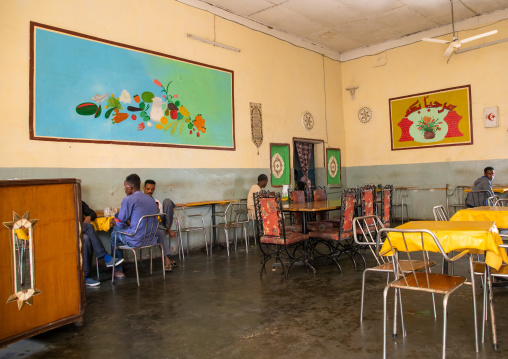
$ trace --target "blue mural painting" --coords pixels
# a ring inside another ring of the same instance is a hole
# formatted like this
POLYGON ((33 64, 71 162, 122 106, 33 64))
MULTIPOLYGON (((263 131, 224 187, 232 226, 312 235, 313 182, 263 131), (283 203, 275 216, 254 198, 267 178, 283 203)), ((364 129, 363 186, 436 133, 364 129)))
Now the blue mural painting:
POLYGON ((233 71, 227 70, 110 42, 39 24, 32 23, 33 70, 32 117, 33 139, 105 142, 111 143, 197 147, 224 149, 234 149, 233 71))

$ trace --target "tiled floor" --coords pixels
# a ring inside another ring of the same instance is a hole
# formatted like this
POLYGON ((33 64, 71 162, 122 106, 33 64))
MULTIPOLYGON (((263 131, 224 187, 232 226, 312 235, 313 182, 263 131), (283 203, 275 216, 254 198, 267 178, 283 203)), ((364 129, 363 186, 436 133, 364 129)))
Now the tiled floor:
MULTIPOLYGON (((303 266, 295 266, 287 283, 280 274, 280 269, 272 268, 259 279, 260 250, 252 245, 248 253, 241 247, 228 258, 225 249, 214 249, 213 258, 201 252, 192 253, 163 281, 160 269, 156 266, 152 277, 148 273, 148 264, 141 272, 141 287, 137 288, 134 267, 127 265, 125 271, 129 279, 110 284, 109 271, 103 268, 100 287, 87 288, 87 306, 82 327, 68 325, 10 345, 0 351, 0 358, 216 358, 379 358, 382 354, 382 293, 386 277, 374 274, 369 275, 367 284, 365 318, 361 326, 359 317, 362 270, 354 271, 350 258, 341 258, 343 273, 339 274, 334 265, 322 262, 316 264, 317 274, 308 273, 303 266)), ((496 353, 491 347, 491 333, 488 329, 485 345, 480 344, 480 353, 475 353, 470 286, 464 286, 451 296, 449 304, 447 353, 449 358, 487 358, 508 356, 508 288, 495 288, 495 299, 500 349, 496 353)), ((403 300, 408 336, 394 339, 388 334, 388 358, 438 358, 441 354, 442 327, 441 296, 438 297, 438 319, 433 318, 431 296, 418 293, 404 293, 403 300)), ((477 318, 481 319, 481 306, 479 302, 477 318)), ((460 266, 459 272, 466 274, 465 266, 460 266)), ((372 258, 367 256, 369 265, 374 265, 372 258)), ((481 293, 476 296, 481 302, 481 293)))

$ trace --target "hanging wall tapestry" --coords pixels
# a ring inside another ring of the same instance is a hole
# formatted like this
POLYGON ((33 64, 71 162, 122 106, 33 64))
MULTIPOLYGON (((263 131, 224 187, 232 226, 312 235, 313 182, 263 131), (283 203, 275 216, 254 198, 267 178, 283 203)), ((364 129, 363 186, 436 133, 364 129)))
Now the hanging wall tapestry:
POLYGON ((289 161, 290 157, 290 153, 289 144, 279 144, 272 143, 270 146, 271 177, 271 187, 282 187, 282 185, 290 185, 290 165, 289 161))
POLYGON ((326 150, 327 168, 327 181, 328 185, 341 185, 341 168, 340 149, 334 148, 329 148, 326 150))
POLYGON ((31 22, 30 75, 30 139, 37 140, 105 143, 153 146, 166 146, 231 150, 235 150, 234 126, 233 71, 200 63, 49 26, 31 22))
POLYGON ((473 137, 471 111, 471 92, 470 85, 463 86, 390 99, 391 149, 397 150, 458 145, 468 145, 473 143, 473 137))
POLYGON ((251 103, 250 104, 251 124, 252 140, 258 150, 257 153, 259 156, 259 148, 263 142, 262 119, 262 107, 260 103, 251 103))

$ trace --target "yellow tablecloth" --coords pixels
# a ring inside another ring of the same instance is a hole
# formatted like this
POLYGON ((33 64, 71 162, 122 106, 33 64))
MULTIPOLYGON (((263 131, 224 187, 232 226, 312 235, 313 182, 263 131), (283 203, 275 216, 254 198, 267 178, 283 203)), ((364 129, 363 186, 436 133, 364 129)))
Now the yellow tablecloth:
MULTIPOLYGON (((503 243, 498 230, 493 221, 456 221, 452 222, 444 221, 412 221, 395 228, 399 229, 425 229, 434 233, 438 239, 445 252, 469 250, 473 253, 480 254, 486 253, 486 263, 491 267, 497 269, 501 266, 502 262, 508 263, 508 256, 505 250, 498 246, 503 243)), ((419 234, 405 234, 407 246, 410 251, 418 251, 422 249, 421 242, 421 238, 419 234)), ((389 237, 393 246, 398 250, 405 251, 404 244, 401 233, 389 233, 389 237)), ((433 252, 440 252, 434 241, 429 235, 424 235, 424 242, 425 250, 433 252)), ((390 245, 386 240, 380 252, 390 256, 390 245)))
POLYGON ((508 228, 508 207, 500 207, 496 206, 492 207, 486 206, 481 206, 483 207, 478 207, 460 210, 453 215, 450 219, 450 221, 495 221, 496 226, 499 228, 508 228))
POLYGON ((108 232, 111 227, 111 219, 115 217, 98 217, 93 221, 91 223, 94 227, 95 231, 103 231, 108 232))

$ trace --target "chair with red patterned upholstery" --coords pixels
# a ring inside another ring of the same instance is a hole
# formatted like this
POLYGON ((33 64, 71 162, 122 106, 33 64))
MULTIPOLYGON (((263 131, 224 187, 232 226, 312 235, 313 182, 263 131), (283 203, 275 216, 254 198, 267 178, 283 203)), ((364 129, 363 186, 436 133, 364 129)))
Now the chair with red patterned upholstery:
MULTIPOLYGON (((291 224, 286 227, 286 231, 287 230, 298 232, 302 232, 302 213, 298 212, 294 213, 291 213, 291 224)), ((305 191, 290 191, 288 198, 289 198, 290 203, 305 203, 308 196, 305 195, 305 191)), ((332 224, 314 221, 307 221, 307 230, 319 230, 328 228, 332 228, 332 224)))
POLYGON ((334 261, 340 271, 342 272, 338 261, 341 255, 345 252, 351 259, 356 270, 356 262, 354 258, 354 254, 359 254, 354 244, 353 235, 353 229, 352 225, 355 214, 355 206, 357 189, 353 188, 343 190, 340 213, 340 224, 338 228, 332 228, 314 231, 309 232, 310 242, 314 260, 320 257, 326 257, 334 261))
POLYGON ((315 273, 315 269, 307 262, 306 251, 306 246, 309 236, 305 234, 292 231, 286 231, 285 226, 280 193, 273 194, 266 191, 262 191, 254 194, 254 201, 256 217, 256 221, 258 225, 259 246, 263 256, 262 264, 260 274, 261 278, 266 264, 271 259, 281 263, 282 270, 286 280, 288 279, 289 271, 295 262, 302 261, 315 273))
POLYGON ((385 185, 382 190, 381 195, 381 219, 383 226, 387 228, 391 226, 392 216, 392 207, 393 189, 393 185, 385 185))

